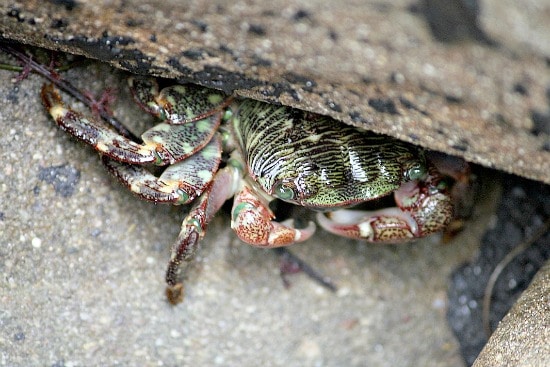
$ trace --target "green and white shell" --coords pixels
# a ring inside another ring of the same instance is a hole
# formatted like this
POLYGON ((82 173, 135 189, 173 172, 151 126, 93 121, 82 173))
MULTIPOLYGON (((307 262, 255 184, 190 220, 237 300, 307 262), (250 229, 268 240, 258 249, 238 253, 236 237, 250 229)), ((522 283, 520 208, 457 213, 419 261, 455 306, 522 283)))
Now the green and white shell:
POLYGON ((331 118, 285 107, 277 107, 253 100, 246 100, 241 102, 232 119, 232 125, 251 178, 267 193, 282 200, 318 209, 349 206, 392 193, 404 182, 423 178, 427 172, 425 159, 418 148, 389 137, 379 135, 343 124, 331 118))

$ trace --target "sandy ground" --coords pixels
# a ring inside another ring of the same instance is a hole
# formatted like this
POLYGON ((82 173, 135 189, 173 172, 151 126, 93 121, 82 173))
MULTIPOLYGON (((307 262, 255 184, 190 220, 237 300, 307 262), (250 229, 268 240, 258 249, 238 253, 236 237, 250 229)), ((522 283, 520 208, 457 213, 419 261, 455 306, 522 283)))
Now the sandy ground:
MULTIPOLYGON (((96 153, 62 133, 44 111, 38 96, 43 81, 35 75, 14 85, 12 72, 0 72, 0 290, 0 366, 88 366, 92 365, 191 366, 463 366, 456 343, 445 321, 447 280, 452 269, 472 257, 483 221, 479 218, 451 244, 441 244, 438 235, 408 246, 377 246, 339 238, 319 231, 311 241, 293 247, 293 252, 337 283, 339 291, 331 293, 302 274, 291 277, 292 287, 285 289, 279 275, 279 260, 274 253, 243 245, 230 230, 228 216, 221 213, 213 222, 187 280, 186 302, 174 308, 165 301, 163 278, 170 245, 177 234, 184 214, 180 208, 142 202, 126 191, 103 168, 96 153)), ((142 114, 129 104, 121 75, 95 65, 70 72, 69 79, 98 92, 106 83, 119 88, 118 118, 130 122, 142 114)))

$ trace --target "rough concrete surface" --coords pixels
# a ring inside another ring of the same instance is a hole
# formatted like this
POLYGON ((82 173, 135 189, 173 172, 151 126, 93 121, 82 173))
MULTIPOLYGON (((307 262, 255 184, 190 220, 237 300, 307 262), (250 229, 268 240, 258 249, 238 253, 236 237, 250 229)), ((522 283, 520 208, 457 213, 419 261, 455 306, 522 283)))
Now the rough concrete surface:
POLYGON ((463 157, 469 161, 537 180, 550 183, 550 143, 548 132, 538 126, 550 115, 547 90, 550 84, 548 65, 549 4, 543 0, 514 1, 400 0, 381 2, 377 0, 312 1, 282 0, 269 1, 137 0, 69 1, 11 0, 0 2, 0 36, 28 44, 85 55, 136 73, 157 75, 192 82, 238 95, 287 105, 323 114, 432 149, 463 157))
MULTIPOLYGON (((184 303, 173 308, 165 301, 163 279, 169 247, 177 234, 183 215, 181 208, 140 202, 110 177, 100 164, 97 154, 60 131, 46 114, 40 102, 39 91, 43 81, 34 75, 15 85, 13 72, 1 71, 0 76, 0 163, 0 366, 82 366, 99 365, 152 366, 462 366, 457 346, 445 322, 447 277, 453 268, 471 257, 476 248, 476 239, 486 223, 478 214, 468 230, 449 244, 440 244, 438 235, 408 246, 374 246, 318 232, 312 240, 292 248, 294 252, 339 285, 338 293, 331 293, 303 275, 291 276, 291 289, 285 289, 280 278, 278 259, 272 252, 252 248, 241 243, 230 230, 228 216, 222 213, 214 220, 187 280, 187 295, 184 303)), ((94 63, 90 67, 73 69, 65 77, 97 95, 106 85, 118 87, 119 98, 115 107, 116 116, 127 123, 145 118, 129 101, 122 74, 94 63)))

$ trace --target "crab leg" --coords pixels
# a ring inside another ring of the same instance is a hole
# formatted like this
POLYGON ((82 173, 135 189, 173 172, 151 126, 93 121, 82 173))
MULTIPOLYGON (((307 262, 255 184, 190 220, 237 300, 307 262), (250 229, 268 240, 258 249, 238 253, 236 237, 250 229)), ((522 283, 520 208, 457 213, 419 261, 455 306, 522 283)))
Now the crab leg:
POLYGON ((81 114, 65 106, 58 91, 51 84, 43 86, 41 93, 43 104, 59 126, 78 139, 90 145, 100 152, 118 161, 135 164, 153 163, 158 165, 171 164, 182 160, 192 155, 206 145, 210 140, 221 122, 222 112, 217 112, 206 118, 184 125, 175 125, 167 123, 161 123, 146 131, 142 136, 143 143, 139 144, 119 134, 107 127, 104 123, 93 118, 86 118, 81 114))
POLYGON ((203 238, 208 224, 226 200, 233 196, 238 187, 240 178, 240 171, 232 166, 227 166, 217 172, 212 183, 199 197, 183 222, 180 232, 176 241, 172 247, 170 259, 166 274, 166 281, 167 285, 166 292, 167 297, 170 303, 176 304, 182 301, 183 297, 183 284, 178 281, 182 263, 191 261, 195 255, 199 242, 203 238))
POLYGON ((118 162, 106 156, 102 156, 103 162, 110 172, 115 176, 134 193, 145 200, 156 202, 170 202, 176 204, 188 204, 203 192, 205 188, 212 180, 221 160, 221 139, 217 134, 203 149, 183 161, 168 166, 159 177, 154 176, 145 167, 118 162))
POLYGON ((258 196, 254 194, 250 188, 245 185, 242 189, 235 197, 232 212, 232 217, 231 226, 241 240, 251 245, 266 248, 286 246, 309 239, 315 231, 315 226, 311 221, 306 229, 299 229, 293 228, 288 222, 276 222, 272 220, 275 216, 269 208, 267 203, 258 196))
POLYGON ((453 206, 445 184, 439 175, 432 170, 425 181, 413 181, 403 184, 394 194, 397 207, 382 209, 377 211, 341 210, 325 214, 320 212, 317 217, 318 222, 325 230, 338 235, 355 239, 362 239, 373 242, 397 243, 428 235, 444 228, 452 218, 453 206))
POLYGON ((242 172, 242 165, 232 158, 226 167, 218 171, 211 183, 197 199, 183 223, 178 237, 171 250, 171 257, 166 274, 166 294, 170 303, 177 304, 183 300, 183 284, 179 281, 182 263, 192 261, 199 244, 205 233, 207 225, 226 200, 239 193, 235 198, 232 213, 232 227, 241 240, 252 245, 263 247, 279 247, 307 240, 315 232, 315 225, 311 222, 306 229, 295 229, 283 223, 272 222, 274 215, 263 200, 253 194, 248 186, 241 188, 242 172))
POLYGON ((130 78, 129 81, 130 90, 135 101, 143 110, 160 119, 165 120, 171 124, 183 124, 203 119, 213 115, 219 112, 230 104, 232 100, 222 93, 214 90, 191 85, 175 85, 167 87, 159 91, 158 83, 154 79, 130 78))

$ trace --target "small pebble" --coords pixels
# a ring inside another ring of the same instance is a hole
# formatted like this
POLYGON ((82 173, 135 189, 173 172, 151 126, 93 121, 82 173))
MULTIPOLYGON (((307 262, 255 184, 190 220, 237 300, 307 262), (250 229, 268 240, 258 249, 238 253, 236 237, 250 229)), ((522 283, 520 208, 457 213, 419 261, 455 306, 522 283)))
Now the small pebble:
POLYGON ((32 242, 32 247, 37 249, 41 247, 42 242, 40 238, 36 237, 32 239, 31 244, 32 242))

